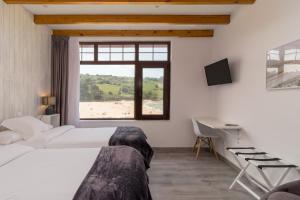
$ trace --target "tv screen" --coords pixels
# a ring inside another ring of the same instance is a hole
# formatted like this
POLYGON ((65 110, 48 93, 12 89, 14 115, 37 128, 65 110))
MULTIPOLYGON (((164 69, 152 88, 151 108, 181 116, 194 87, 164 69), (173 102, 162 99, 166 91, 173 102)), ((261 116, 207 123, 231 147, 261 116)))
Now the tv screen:
POLYGON ((212 64, 205 67, 205 71, 207 80, 208 86, 218 85, 232 83, 232 81, 229 67, 228 60, 229 59, 224 59, 222 60, 212 64))

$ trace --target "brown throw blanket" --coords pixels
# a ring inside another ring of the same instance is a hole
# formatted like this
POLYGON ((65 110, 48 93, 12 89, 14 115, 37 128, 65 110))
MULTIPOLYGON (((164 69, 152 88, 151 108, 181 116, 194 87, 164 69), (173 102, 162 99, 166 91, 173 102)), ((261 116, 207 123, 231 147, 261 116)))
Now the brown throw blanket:
POLYGON ((145 134, 141 128, 135 127, 118 127, 115 132, 111 137, 109 141, 109 146, 115 146, 124 145, 132 147, 136 149, 143 155, 146 168, 150 168, 150 163, 153 156, 153 150, 149 144, 148 144, 146 135, 145 134))
POLYGON ((148 185, 148 176, 147 176, 143 158, 139 152, 131 147, 123 146, 119 146, 117 147, 102 147, 102 148, 94 164, 74 196, 73 200, 152 200, 148 185))

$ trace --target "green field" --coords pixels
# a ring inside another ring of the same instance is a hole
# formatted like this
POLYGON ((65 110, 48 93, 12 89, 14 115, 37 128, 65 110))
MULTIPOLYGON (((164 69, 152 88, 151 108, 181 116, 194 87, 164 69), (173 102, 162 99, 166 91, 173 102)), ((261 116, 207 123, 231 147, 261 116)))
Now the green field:
MULTIPOLYGON (((134 100, 134 77, 125 77, 106 75, 98 75, 80 74, 80 102, 96 102, 109 101, 130 100, 134 100)), ((143 81, 143 100, 149 100, 158 101, 163 99, 163 78, 145 78, 143 81)))

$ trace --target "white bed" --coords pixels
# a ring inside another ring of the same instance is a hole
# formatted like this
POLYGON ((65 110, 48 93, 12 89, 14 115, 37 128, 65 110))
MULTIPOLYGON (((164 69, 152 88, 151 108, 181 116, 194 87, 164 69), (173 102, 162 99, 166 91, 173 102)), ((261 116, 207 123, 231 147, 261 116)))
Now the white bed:
POLYGON ((71 200, 93 164, 100 150, 91 148, 69 149, 50 149, 28 150, 11 153, 11 149, 9 153, 12 158, 8 159, 8 154, 6 151, 5 156, 1 155, 0 166, 0 200, 71 200))
POLYGON ((103 146, 108 146, 109 139, 113 135, 117 128, 117 127, 93 128, 76 128, 73 126, 63 126, 54 128, 33 137, 27 140, 19 142, 21 144, 32 146, 38 148, 97 148, 103 146))

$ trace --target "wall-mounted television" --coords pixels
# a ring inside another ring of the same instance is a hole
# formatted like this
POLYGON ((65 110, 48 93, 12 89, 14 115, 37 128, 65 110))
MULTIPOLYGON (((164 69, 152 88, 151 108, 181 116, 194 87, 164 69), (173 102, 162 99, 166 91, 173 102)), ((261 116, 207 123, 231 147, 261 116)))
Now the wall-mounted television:
POLYGON ((205 70, 207 81, 208 86, 218 85, 232 83, 231 75, 229 66, 228 61, 228 59, 224 59, 222 60, 212 64, 205 67, 205 70))

